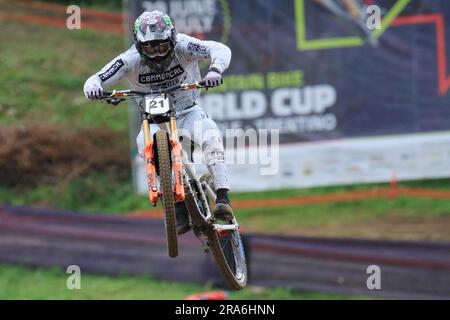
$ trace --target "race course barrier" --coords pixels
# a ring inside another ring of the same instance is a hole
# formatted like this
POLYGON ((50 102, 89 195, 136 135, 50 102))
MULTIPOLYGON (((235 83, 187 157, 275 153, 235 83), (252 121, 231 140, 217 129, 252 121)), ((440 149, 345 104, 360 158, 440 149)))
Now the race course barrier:
MULTIPOLYGON (((0 263, 38 267, 66 267, 74 264, 80 266, 82 272, 109 274, 151 275, 156 279, 172 281, 205 283, 209 281, 219 286, 224 285, 209 255, 204 253, 198 240, 190 233, 179 238, 180 254, 175 260, 167 257, 163 220, 157 219, 79 213, 50 209, 4 206, 0 206, 0 263)), ((369 296, 423 299, 450 299, 450 243, 406 242, 271 236, 256 234, 244 234, 248 254, 250 286, 285 287, 300 290, 369 296), (367 268, 372 265, 379 266, 381 271, 381 290, 371 290, 367 289, 367 268)))

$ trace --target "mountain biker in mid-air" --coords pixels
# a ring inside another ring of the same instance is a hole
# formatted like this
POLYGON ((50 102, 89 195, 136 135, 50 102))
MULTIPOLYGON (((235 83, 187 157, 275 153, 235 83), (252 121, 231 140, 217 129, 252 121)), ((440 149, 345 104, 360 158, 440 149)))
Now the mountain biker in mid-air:
MULTIPOLYGON (((204 60, 210 60, 209 71, 203 79, 208 87, 214 87, 222 84, 222 73, 228 68, 231 58, 231 50, 223 44, 212 41, 202 41, 193 37, 177 32, 172 19, 166 14, 160 11, 145 12, 136 19, 133 35, 134 45, 125 52, 119 55, 86 81, 84 88, 84 92, 87 98, 92 100, 102 98, 104 88, 108 87, 123 79, 128 80, 131 89, 143 91, 159 90, 186 82, 201 81, 201 76, 197 61, 204 60)), ((173 104, 179 129, 186 130, 197 145, 201 146, 208 169, 212 176, 217 195, 216 204, 213 214, 216 218, 223 220, 233 218, 233 212, 228 195, 230 187, 228 170, 225 161, 225 156, 221 133, 216 124, 197 104, 199 93, 197 89, 193 91, 180 91, 170 94, 169 98, 173 104), (202 128, 201 136, 195 136, 194 126, 202 128)), ((190 230, 189 218, 185 202, 176 202, 177 234, 183 234, 190 230)), ((143 158, 144 150, 144 141, 142 127, 137 139, 139 153, 143 158)), ((151 128, 153 134, 159 129, 158 125, 152 123, 151 128)))

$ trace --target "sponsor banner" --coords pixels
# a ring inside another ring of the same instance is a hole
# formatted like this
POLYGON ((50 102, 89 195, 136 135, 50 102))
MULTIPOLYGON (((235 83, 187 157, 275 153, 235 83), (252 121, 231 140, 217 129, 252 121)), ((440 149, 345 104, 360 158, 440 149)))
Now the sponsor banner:
MULTIPOLYGON (((365 182, 388 181, 395 171, 399 179, 428 178, 450 176, 448 167, 448 134, 434 134, 450 131, 450 72, 448 67, 450 33, 446 31, 450 22, 450 2, 437 0, 393 0, 351 1, 363 12, 369 12, 366 17, 356 14, 340 1, 300 0, 281 1, 271 0, 193 0, 145 1, 131 0, 133 14, 137 17, 143 10, 161 9, 171 15, 179 31, 207 40, 221 41, 229 46, 233 53, 232 62, 224 77, 224 85, 208 91, 200 100, 200 104, 217 123, 225 134, 227 129, 260 130, 277 130, 279 137, 279 171, 272 175, 261 175, 257 164, 229 165, 234 189, 249 190, 365 182), (381 19, 374 30, 367 29, 367 20, 375 18, 377 13, 381 19), (432 149, 420 144, 422 135, 425 140, 432 136, 432 149), (440 165, 431 169, 423 165, 432 161, 440 165), (371 5, 376 5, 378 10, 366 10, 371 5)), ((256 146, 249 143, 250 150, 256 146)))
MULTIPOLYGON (((288 188, 385 182, 395 179, 402 180, 413 180, 431 178, 442 178, 450 176, 450 131, 424 134, 404 135, 388 137, 359 138, 317 142, 298 143, 281 145, 277 156, 268 158, 255 164, 236 164, 236 157, 249 158, 249 154, 256 154, 260 151, 253 148, 238 148, 233 155, 227 152, 226 156, 232 181, 232 187, 234 191, 257 191, 288 188), (272 175, 273 170, 278 173, 272 175)), ((137 158, 135 162, 138 191, 142 193, 146 192, 146 178, 144 162, 137 158)), ((205 165, 196 165, 197 174, 206 173, 205 165)))
MULTIPOLYGON (((347 184, 385 182, 393 179, 404 180, 426 179, 430 177, 441 178, 450 176, 450 131, 432 134, 419 134, 404 136, 361 138, 326 141, 319 143, 302 143, 281 145, 279 152, 279 172, 275 175, 264 175, 262 172, 277 168, 275 163, 255 165, 238 165, 230 166, 233 182, 233 186, 236 191, 277 189, 303 187, 326 186, 332 184, 342 185, 347 184)), ((257 152, 251 149, 246 152, 257 152)))

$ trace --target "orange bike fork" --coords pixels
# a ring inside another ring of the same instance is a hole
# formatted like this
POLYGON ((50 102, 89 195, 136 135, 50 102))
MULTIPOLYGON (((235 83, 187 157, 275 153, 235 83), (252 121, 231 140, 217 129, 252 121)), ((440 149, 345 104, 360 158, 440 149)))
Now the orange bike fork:
POLYGON ((156 184, 156 174, 154 158, 153 145, 153 140, 151 134, 148 120, 144 120, 143 123, 144 136, 145 146, 145 151, 144 151, 146 167, 148 187, 149 197, 151 203, 152 203, 155 207, 158 201, 158 192, 156 184))
POLYGON ((180 143, 178 137, 176 125, 176 120, 174 116, 170 116, 170 129, 171 133, 170 138, 170 143, 172 147, 172 169, 174 174, 175 186, 175 191, 176 201, 185 201, 185 194, 183 180, 183 168, 180 143))

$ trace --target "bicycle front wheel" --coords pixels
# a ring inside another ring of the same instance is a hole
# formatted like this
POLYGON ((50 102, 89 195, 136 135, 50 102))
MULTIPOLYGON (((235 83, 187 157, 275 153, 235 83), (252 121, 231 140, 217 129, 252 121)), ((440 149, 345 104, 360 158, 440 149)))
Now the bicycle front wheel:
POLYGON ((164 130, 157 131, 155 136, 157 151, 159 173, 162 190, 162 198, 165 221, 165 227, 167 243, 168 255, 171 257, 178 257, 178 246, 176 229, 175 206, 175 200, 173 192, 172 174, 170 150, 168 135, 164 130))

